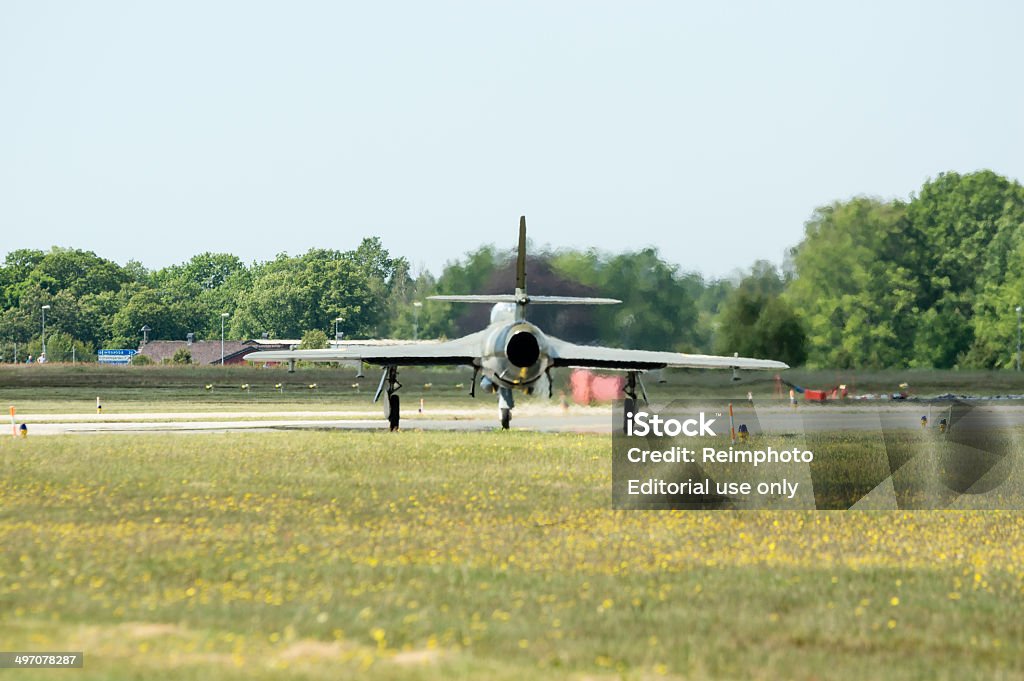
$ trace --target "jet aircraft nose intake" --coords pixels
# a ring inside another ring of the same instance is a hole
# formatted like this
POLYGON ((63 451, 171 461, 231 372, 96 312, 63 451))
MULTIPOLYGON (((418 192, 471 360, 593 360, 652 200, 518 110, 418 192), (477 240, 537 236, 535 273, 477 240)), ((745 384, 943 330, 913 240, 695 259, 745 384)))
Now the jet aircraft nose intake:
POLYGON ((517 367, 524 368, 533 366, 538 360, 540 356, 540 346, 534 334, 525 330, 514 332, 508 339, 505 350, 508 360, 517 367))

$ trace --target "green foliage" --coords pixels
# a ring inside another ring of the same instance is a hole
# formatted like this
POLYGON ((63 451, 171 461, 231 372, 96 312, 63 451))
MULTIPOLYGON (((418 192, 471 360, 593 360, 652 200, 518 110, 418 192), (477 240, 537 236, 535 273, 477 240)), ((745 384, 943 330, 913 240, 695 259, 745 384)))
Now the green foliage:
POLYGON ((186 365, 192 363, 192 356, 190 351, 188 348, 182 347, 175 352, 172 358, 172 363, 176 365, 186 365))
POLYGON ((800 320, 789 304, 781 296, 785 283, 773 265, 760 260, 752 270, 728 296, 723 304, 716 344, 716 352, 727 355, 737 352, 742 356, 778 359, 795 367, 804 364, 807 358, 806 344, 807 340, 800 320))
POLYGON ((198 288, 193 285, 170 288, 145 288, 133 283, 122 290, 118 308, 111 318, 109 324, 111 335, 129 339, 138 339, 131 345, 136 345, 142 336, 141 328, 147 324, 151 329, 149 339, 165 339, 184 340, 188 333, 204 326, 210 313, 197 302, 198 288))
POLYGON ((1024 235, 1024 188, 988 170, 966 175, 948 172, 929 182, 907 203, 858 198, 819 209, 807 224, 805 238, 792 254, 796 275, 785 296, 803 314, 809 335, 809 362, 815 366, 856 367, 910 366, 943 368, 1008 366, 1016 317, 1013 310, 1024 294, 1024 274, 1019 253, 1024 235))
MULTIPOLYGON (((699 327, 696 297, 705 286, 698 276, 681 272, 678 267, 664 261, 654 248, 635 252, 611 255, 592 250, 584 251, 567 250, 535 253, 529 257, 527 265, 528 290, 534 294, 614 297, 623 301, 623 305, 592 307, 539 306, 530 310, 530 319, 555 336, 578 342, 599 342, 613 346, 657 349, 706 350, 710 336, 707 325, 699 327)), ((514 250, 502 252, 492 246, 485 246, 467 255, 463 260, 448 264, 437 281, 436 292, 444 294, 509 293, 514 287, 514 250)), ((485 306, 458 305, 430 302, 421 311, 421 336, 457 335, 477 330, 487 323, 489 311, 485 306)))
POLYGON ((919 279, 892 258, 900 256, 906 225, 904 204, 884 202, 866 198, 857 198, 850 201, 819 208, 806 226, 804 240, 791 254, 796 276, 787 288, 786 297, 793 307, 801 312, 808 334, 809 347, 808 360, 811 365, 841 368, 895 366, 904 364, 913 340, 913 314, 919 295, 919 279))
POLYGON ((319 329, 314 329, 305 332, 302 337, 299 349, 303 350, 326 349, 328 346, 328 338, 325 332, 319 329))
POLYGON ((232 321, 232 334, 237 337, 256 337, 265 332, 280 338, 295 338, 308 328, 333 328, 334 319, 340 317, 345 321, 341 329, 354 338, 377 336, 386 329, 390 295, 399 273, 407 271, 407 264, 403 258, 391 258, 377 238, 364 239, 358 250, 345 252, 314 248, 302 256, 292 257, 282 254, 273 261, 255 266, 252 272, 252 285, 239 294, 237 312, 232 321))
MULTIPOLYGON (((97 359, 94 347, 90 344, 74 338, 69 334, 59 331, 52 331, 48 323, 46 338, 46 353, 47 361, 51 363, 93 362, 97 359)), ((30 342, 19 349, 19 355, 23 360, 29 353, 38 358, 42 353, 42 341, 41 336, 37 335, 30 342)))
MULTIPOLYGON (((1016 307, 1024 304, 1024 187, 991 171, 939 174, 906 201, 859 197, 818 208, 806 224, 804 238, 790 252, 784 276, 767 263, 756 263, 741 281, 707 281, 663 260, 654 248, 615 255, 589 250, 532 251, 528 264, 529 291, 538 294, 616 297, 625 304, 601 307, 537 306, 529 317, 552 335, 579 342, 625 347, 758 355, 816 367, 1006 368, 1014 364, 1017 335, 1016 307)), ((489 307, 428 301, 431 294, 508 293, 514 286, 514 251, 487 244, 446 265, 436 279, 430 272, 411 273, 406 259, 390 255, 378 238, 368 238, 352 251, 317 249, 248 266, 232 254, 204 252, 181 264, 150 272, 134 260, 122 267, 89 251, 65 248, 12 250, 0 266, 0 344, 26 348, 41 332, 41 307, 48 304, 47 334, 66 334, 86 358, 95 347, 136 347, 147 324, 151 339, 220 338, 224 313, 229 338, 298 338, 308 329, 332 330, 338 317, 346 337, 448 338, 479 329, 488 322, 489 307)))

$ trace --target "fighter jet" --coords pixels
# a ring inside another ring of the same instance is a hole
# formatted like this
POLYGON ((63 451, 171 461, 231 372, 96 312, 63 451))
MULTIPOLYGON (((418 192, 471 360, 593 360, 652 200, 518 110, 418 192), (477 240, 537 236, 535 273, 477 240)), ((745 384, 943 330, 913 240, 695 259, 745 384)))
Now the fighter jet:
POLYGON ((508 430, 514 405, 513 390, 531 393, 546 379, 549 398, 552 390, 551 371, 556 368, 571 367, 626 371, 624 391, 627 412, 634 409, 638 396, 648 399, 640 376, 641 372, 669 367, 738 369, 786 369, 789 365, 773 360, 638 350, 574 344, 548 335, 526 319, 529 305, 601 305, 622 303, 617 299, 532 295, 528 294, 526 282, 526 218, 520 219, 515 293, 495 295, 435 295, 429 299, 449 302, 493 304, 489 326, 478 332, 445 342, 362 346, 313 350, 271 351, 252 353, 245 358, 254 362, 288 361, 293 372, 297 361, 325 362, 358 361, 382 367, 382 376, 374 398, 375 403, 386 393, 385 416, 392 430, 399 429, 400 409, 398 370, 400 366, 462 365, 472 367, 474 372, 469 395, 475 397, 476 385, 498 396, 502 428, 508 430))

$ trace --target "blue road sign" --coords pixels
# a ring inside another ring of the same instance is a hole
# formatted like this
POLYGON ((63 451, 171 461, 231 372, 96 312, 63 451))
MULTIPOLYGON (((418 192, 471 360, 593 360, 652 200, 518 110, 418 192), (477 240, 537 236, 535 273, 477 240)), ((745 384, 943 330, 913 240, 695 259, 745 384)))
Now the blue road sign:
POLYGON ((102 349, 97 351, 97 359, 99 363, 112 364, 130 364, 132 357, 139 352, 134 349, 102 349))

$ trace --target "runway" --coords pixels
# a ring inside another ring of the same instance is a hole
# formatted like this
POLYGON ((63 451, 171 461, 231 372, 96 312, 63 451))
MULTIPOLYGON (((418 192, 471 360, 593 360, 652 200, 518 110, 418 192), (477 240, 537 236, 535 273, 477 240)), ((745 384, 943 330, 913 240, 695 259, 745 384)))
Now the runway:
MULTIPOLYGON (((19 423, 25 422, 29 436, 75 435, 107 433, 183 433, 270 432, 288 430, 342 431, 347 430, 388 430, 388 424, 379 411, 294 412, 183 412, 59 415, 29 414, 19 416, 19 423)), ((736 409, 735 425, 747 424, 752 432, 787 434, 829 431, 874 431, 921 428, 921 416, 927 416, 933 428, 948 412, 944 405, 901 404, 878 406, 802 406, 796 409, 780 406, 736 409)), ((587 433, 610 434, 614 427, 611 407, 575 407, 566 411, 547 405, 531 405, 514 410, 512 430, 559 433, 587 433)), ((439 410, 422 415, 415 412, 401 422, 402 432, 430 431, 480 432, 498 429, 498 415, 491 409, 439 410)), ((979 405, 971 410, 974 426, 999 427, 1024 426, 1024 406, 979 405)), ((716 427, 728 432, 728 417, 722 417, 716 427)))

